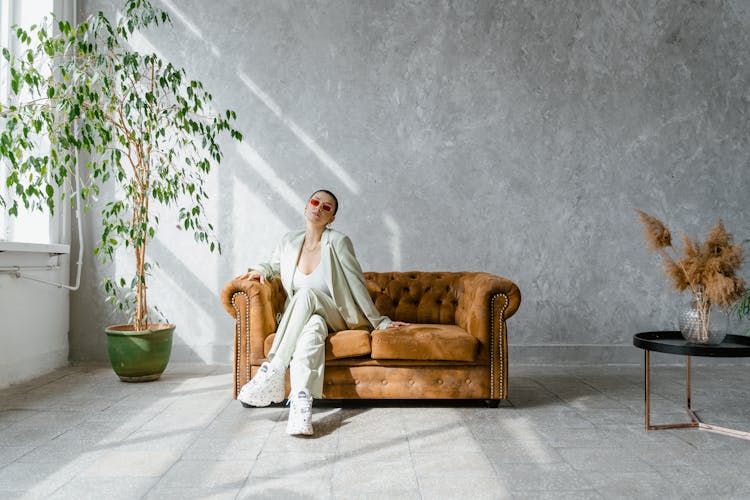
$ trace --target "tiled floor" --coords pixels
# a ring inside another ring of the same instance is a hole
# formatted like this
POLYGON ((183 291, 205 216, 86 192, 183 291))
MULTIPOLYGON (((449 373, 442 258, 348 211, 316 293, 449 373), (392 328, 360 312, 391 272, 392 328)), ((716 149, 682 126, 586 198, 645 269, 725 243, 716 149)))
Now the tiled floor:
MULTIPOLYGON (((497 409, 456 405, 346 406, 316 405, 314 438, 295 438, 285 435, 287 408, 246 409, 230 398, 230 368, 172 364, 159 383, 121 384, 106 366, 69 367, 24 385, 0 391, 0 498, 88 499, 285 498, 469 498, 577 498, 750 498, 750 442, 697 430, 643 431, 643 375, 641 366, 559 368, 535 366, 511 367, 510 403, 497 409)), ((750 367, 711 361, 693 369, 694 408, 710 423, 750 430, 750 367)), ((654 423, 683 421, 684 370, 676 366, 656 366, 652 372, 654 423)))

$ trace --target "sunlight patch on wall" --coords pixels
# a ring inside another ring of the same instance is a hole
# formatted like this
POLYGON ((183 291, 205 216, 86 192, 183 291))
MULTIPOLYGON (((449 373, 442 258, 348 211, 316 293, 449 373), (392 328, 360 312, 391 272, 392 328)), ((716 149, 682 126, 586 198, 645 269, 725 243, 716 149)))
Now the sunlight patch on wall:
POLYGON ((164 6, 173 16, 175 18, 183 24, 194 36, 208 44, 213 54, 217 57, 221 57, 221 54, 217 46, 205 39, 202 33, 196 25, 192 23, 182 11, 176 7, 172 1, 168 0, 161 0, 161 2, 164 6))
POLYGON ((383 217, 383 222, 389 233, 388 239, 389 243, 392 261, 392 268, 395 270, 400 270, 402 265, 402 256, 401 252, 402 242, 402 235, 400 227, 394 218, 389 214, 385 214, 383 217))
POLYGON ((233 201, 232 214, 233 234, 232 241, 226 243, 234 246, 229 254, 233 256, 232 269, 236 275, 241 274, 246 271, 249 265, 267 260, 283 234, 291 230, 280 218, 275 215, 275 210, 262 199, 253 193, 250 188, 238 179, 233 183, 234 189, 232 197, 233 201))
POLYGON ((266 93, 242 70, 238 70, 237 74, 240 79, 263 104, 286 125, 291 132, 317 157, 319 161, 335 175, 353 194, 359 194, 360 190, 359 186, 349 174, 305 131, 283 113, 279 105, 266 93))
MULTIPOLYGON (((131 49, 143 53, 154 54, 159 58, 166 61, 167 60, 160 51, 159 52, 153 44, 149 42, 147 38, 139 31, 135 30, 130 36, 130 38, 127 44, 131 49)), ((119 23, 123 16, 119 10, 116 17, 116 22, 119 23)))
POLYGON ((267 161, 260 156, 257 151, 245 142, 236 145, 237 151, 253 170, 265 180, 295 211, 299 211, 306 205, 306 201, 301 198, 288 186, 284 180, 279 177, 267 161))
POLYGON ((192 350, 192 352, 204 362, 211 363, 215 361, 208 356, 204 346, 216 344, 218 334, 212 312, 207 310, 206 306, 213 305, 196 300, 191 290, 187 290, 179 283, 172 279, 172 271, 159 268, 153 274, 149 291, 149 304, 157 306, 165 315, 167 319, 176 323, 175 336, 192 350), (189 322, 179 320, 189 318, 189 322))
MULTIPOLYGON (((217 284, 216 277, 219 270, 219 260, 224 258, 216 252, 211 253, 206 243, 196 241, 192 232, 181 228, 176 210, 154 206, 154 215, 158 215, 160 219, 159 228, 155 239, 151 241, 151 245, 149 257, 159 262, 160 266, 166 268, 171 264, 164 259, 172 258, 176 259, 182 268, 191 270, 192 278, 198 281, 209 290, 214 290, 217 284), (173 255, 162 255, 165 251, 169 252, 173 255)), ((219 214, 214 210, 209 216, 209 221, 215 224, 219 214)))

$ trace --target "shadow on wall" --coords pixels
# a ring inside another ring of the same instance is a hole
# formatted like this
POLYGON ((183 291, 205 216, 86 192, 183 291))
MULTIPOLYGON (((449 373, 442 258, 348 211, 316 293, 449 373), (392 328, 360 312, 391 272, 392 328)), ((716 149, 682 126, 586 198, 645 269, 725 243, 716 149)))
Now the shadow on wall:
MULTIPOLYGON (((513 319, 511 347, 519 354, 512 362, 628 362, 633 332, 670 326, 679 297, 669 292, 642 240, 633 208, 661 207, 661 213, 689 230, 720 214, 729 227, 749 227, 744 194, 750 187, 742 146, 748 136, 746 17, 737 13, 737 2, 689 3, 669 0, 635 15, 627 6, 578 2, 348 2, 216 2, 153 0, 171 15, 175 28, 143 33, 139 42, 185 68, 215 93, 216 105, 237 110, 245 142, 225 142, 226 161, 209 177, 207 210, 226 253, 209 258, 164 218, 158 242, 170 251, 162 265, 168 280, 181 286, 200 285, 190 311, 178 294, 160 307, 177 323, 195 324, 201 330, 182 340, 195 351, 210 352, 214 344, 230 351, 230 318, 216 305, 222 285, 254 261, 267 258, 283 232, 302 227, 305 198, 314 188, 328 187, 341 197, 343 210, 333 226, 351 235, 365 270, 482 270, 510 278, 525 292, 525 305, 513 319)), ((84 316, 103 314, 91 288, 74 310, 73 327, 93 321, 84 316)), ((114 0, 84 0, 84 10, 113 10, 122 3, 114 0)), ((103 359, 105 351, 93 342, 86 353, 103 359)))
MULTIPOLYGON (((221 305, 219 293, 225 282, 244 271, 249 263, 267 259, 283 232, 304 227, 302 211, 312 190, 319 187, 328 187, 345 200, 359 196, 362 188, 355 178, 275 101, 268 91, 260 87, 246 71, 238 67, 236 71, 225 73, 234 76, 234 81, 226 82, 222 95, 255 103, 253 115, 262 117, 264 127, 278 129, 273 134, 303 153, 310 161, 290 169, 277 167, 273 161, 263 157, 249 138, 231 148, 224 142, 225 161, 209 176, 207 190, 210 194, 209 219, 215 223, 218 238, 223 244, 223 254, 209 257, 205 249, 192 243, 186 235, 174 230, 175 223, 167 213, 160 214, 161 228, 149 248, 150 257, 159 264, 150 283, 149 304, 157 305, 166 318, 177 325, 172 360, 177 361, 202 361, 208 363, 227 363, 231 361, 233 323, 221 305), (294 186, 294 180, 312 172, 318 185, 294 186), (269 221, 262 227, 247 227, 259 220, 269 221)), ((83 359, 106 359, 106 341, 95 323, 110 324, 123 321, 112 317, 98 287, 102 278, 113 270, 123 275, 131 266, 128 260, 119 254, 113 267, 103 267, 89 254, 89 269, 96 269, 95 278, 87 280, 89 289, 78 303, 72 357, 83 359), (91 309, 95 310, 96 321, 91 319, 91 309)), ((199 42, 205 49, 205 58, 213 57, 222 64, 231 64, 216 45, 206 39, 191 18, 173 2, 163 0, 160 5, 169 12, 176 27, 183 27, 182 35, 199 42)), ((381 227, 372 227, 376 233, 387 235, 383 243, 391 250, 393 269, 399 269, 401 262, 401 229, 394 216, 382 210, 381 227)), ((167 41, 161 48, 147 32, 133 37, 134 49, 161 54, 172 49, 167 41)), ((95 215, 89 219, 92 230, 98 226, 95 215)), ((188 75, 197 73, 187 67, 188 75)))
MULTIPOLYGON (((284 229, 303 227, 302 210, 311 191, 320 187, 329 187, 335 192, 343 194, 342 199, 354 199, 362 195, 362 186, 313 136, 296 122, 278 103, 268 91, 260 86, 247 71, 238 65, 236 71, 230 73, 235 81, 228 82, 222 77, 222 84, 237 91, 223 94, 232 96, 236 104, 237 96, 245 96, 249 90, 252 101, 262 105, 256 107, 254 116, 262 116, 263 128, 274 128, 286 136, 282 143, 293 145, 295 150, 307 150, 306 158, 314 160, 297 166, 291 172, 288 165, 281 168, 265 158, 251 142, 251 134, 243 143, 235 145, 236 152, 248 168, 235 168, 233 174, 227 178, 227 167, 219 168, 221 201, 220 213, 231 213, 230 221, 242 223, 242 213, 232 213, 237 210, 232 201, 233 191, 227 188, 237 182, 243 183, 251 193, 260 196, 265 194, 267 214, 275 219, 280 218, 284 229), (311 170, 318 185, 306 185, 296 190, 289 182, 301 173, 310 175, 311 170), (279 201, 284 201, 286 206, 282 207, 279 201)), ((183 26, 191 38, 207 49, 223 65, 233 64, 212 41, 208 40, 193 19, 172 1, 162 0, 155 2, 168 11, 174 23, 183 26)), ((372 229, 377 234, 386 234, 391 252, 392 269, 400 269, 402 231, 393 214, 386 210, 380 210, 382 217, 372 229)), ((222 217, 219 237, 225 241, 234 243, 233 235, 234 224, 226 224, 227 217, 222 217)), ((234 262, 235 245, 228 245, 228 257, 225 261, 234 262)), ((141 37, 149 50, 155 50, 146 37, 141 37)), ((267 245, 276 245, 275 240, 267 245)))

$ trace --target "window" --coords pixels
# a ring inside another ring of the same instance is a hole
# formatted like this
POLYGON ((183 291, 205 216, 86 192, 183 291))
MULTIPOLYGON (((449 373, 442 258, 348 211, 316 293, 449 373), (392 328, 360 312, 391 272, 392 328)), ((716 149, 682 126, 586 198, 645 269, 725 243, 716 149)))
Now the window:
MULTIPOLYGON (((27 29, 33 24, 39 25, 45 17, 50 25, 48 29, 52 30, 50 13, 55 12, 59 18, 71 19, 70 13, 74 11, 76 3, 72 0, 0 0, 0 46, 8 48, 12 54, 20 48, 14 43, 15 35, 11 27, 16 24, 27 29)), ((11 241, 29 243, 56 243, 66 239, 67 229, 63 227, 64 216, 62 207, 51 217, 47 212, 29 211, 20 206, 18 217, 9 217, 4 210, 0 210, 0 241, 11 241)), ((8 103, 10 98, 9 69, 4 60, 0 58, 0 102, 8 103)), ((7 201, 12 193, 8 192, 5 182, 8 174, 6 165, 0 159, 0 193, 7 201)))

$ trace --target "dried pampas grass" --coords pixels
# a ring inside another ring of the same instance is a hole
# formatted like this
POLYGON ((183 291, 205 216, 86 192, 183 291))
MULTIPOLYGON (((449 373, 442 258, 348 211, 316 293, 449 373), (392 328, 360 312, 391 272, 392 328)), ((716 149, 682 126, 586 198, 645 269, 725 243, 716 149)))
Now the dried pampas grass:
POLYGON ((688 282, 684 268, 667 255, 663 262, 666 274, 672 281, 672 286, 676 289, 681 292, 691 287, 689 282, 688 282))
POLYGON ((731 236, 727 233, 721 220, 719 219, 716 225, 708 232, 704 250, 705 253, 713 254, 721 252, 722 250, 731 246, 732 240, 731 236))
POLYGON ((726 230, 720 219, 707 235, 706 240, 702 243, 683 235, 682 255, 678 255, 671 242, 671 234, 664 224, 656 218, 638 210, 639 217, 644 226, 644 233, 648 247, 662 256, 666 274, 675 289, 682 291, 688 289, 696 296, 700 294, 711 303, 726 308, 734 304, 745 292, 745 281, 736 274, 742 265, 744 258, 740 244, 734 244, 732 236, 726 230))
POLYGON ((671 246, 671 232, 666 228, 662 222, 640 210, 637 210, 641 221, 644 225, 644 232, 649 248, 654 251, 658 251, 663 248, 671 246))

